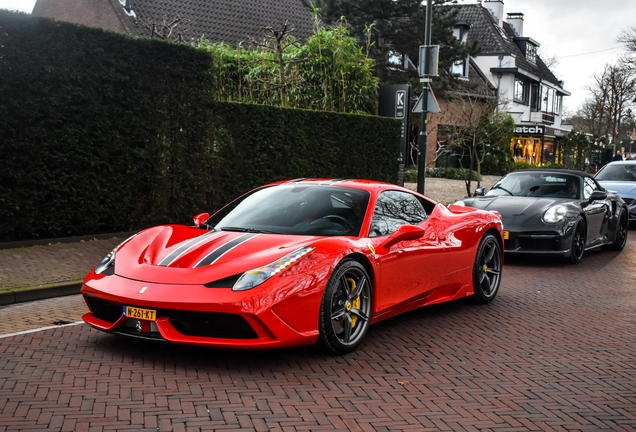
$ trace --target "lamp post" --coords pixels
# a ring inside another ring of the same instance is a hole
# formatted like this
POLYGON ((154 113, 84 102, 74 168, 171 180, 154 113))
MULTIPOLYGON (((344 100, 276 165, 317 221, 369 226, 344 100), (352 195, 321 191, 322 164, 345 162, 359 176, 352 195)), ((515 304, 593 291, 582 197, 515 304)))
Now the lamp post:
MULTIPOLYGON (((422 110, 420 126, 419 143, 418 171, 417 182, 417 191, 423 194, 425 190, 425 171, 427 155, 427 142, 428 138, 427 127, 427 119, 428 101, 430 81, 430 60, 429 49, 424 50, 424 59, 420 58, 420 63, 424 62, 424 73, 421 79, 422 85, 422 110)), ((426 11, 424 45, 430 48, 431 42, 432 5, 432 0, 427 0, 426 11)), ((422 56, 422 50, 420 50, 420 57, 422 56)))

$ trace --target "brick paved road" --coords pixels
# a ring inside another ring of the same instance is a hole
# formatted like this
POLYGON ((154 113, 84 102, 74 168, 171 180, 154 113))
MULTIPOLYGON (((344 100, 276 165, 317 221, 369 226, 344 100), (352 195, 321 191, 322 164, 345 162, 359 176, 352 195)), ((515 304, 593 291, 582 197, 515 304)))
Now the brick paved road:
MULTIPOLYGON (((495 302, 484 307, 462 302, 426 308, 373 326, 364 345, 355 353, 341 357, 326 356, 310 348, 252 352, 209 350, 141 343, 109 336, 81 324, 0 338, 0 430, 144 430, 148 431, 247 430, 263 431, 328 430, 378 431, 391 430, 587 430, 636 430, 636 240, 631 238, 624 253, 589 252, 578 267, 547 260, 530 264, 510 257, 505 264, 502 291, 495 302)), ((47 299, 29 313, 45 315, 54 308, 47 299)), ((0 309, 3 322, 9 313, 18 313, 15 305, 0 309)))

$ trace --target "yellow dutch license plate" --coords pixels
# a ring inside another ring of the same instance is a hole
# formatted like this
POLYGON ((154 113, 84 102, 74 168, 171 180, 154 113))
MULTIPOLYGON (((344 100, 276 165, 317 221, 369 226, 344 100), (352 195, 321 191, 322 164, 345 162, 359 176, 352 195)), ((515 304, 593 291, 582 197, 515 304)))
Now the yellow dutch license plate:
POLYGON ((509 238, 509 231, 504 230, 503 232, 503 236, 504 240, 508 240, 509 238))
POLYGON ((124 306, 123 311, 124 316, 131 318, 133 318, 150 321, 156 321, 156 311, 154 310, 140 308, 127 306, 124 306))

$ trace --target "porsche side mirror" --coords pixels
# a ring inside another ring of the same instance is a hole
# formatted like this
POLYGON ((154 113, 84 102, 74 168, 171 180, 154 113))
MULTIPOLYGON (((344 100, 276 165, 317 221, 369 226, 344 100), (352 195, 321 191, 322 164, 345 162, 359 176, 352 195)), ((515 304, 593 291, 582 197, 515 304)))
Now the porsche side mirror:
POLYGON ((606 191, 596 190, 592 192, 591 196, 590 194, 589 202, 590 202, 598 200, 604 200, 606 199, 608 194, 606 191))
POLYGON ((475 196, 485 196, 486 190, 486 188, 482 187, 475 189, 474 197, 475 196))
POLYGON ((402 241, 411 240, 415 240, 424 237, 424 230, 422 227, 415 225, 407 225, 409 224, 401 226, 382 243, 381 246, 387 249, 396 244, 402 241))
POLYGON ((194 216, 193 219, 195 226, 198 228, 208 220, 210 216, 209 213, 201 213, 194 216))

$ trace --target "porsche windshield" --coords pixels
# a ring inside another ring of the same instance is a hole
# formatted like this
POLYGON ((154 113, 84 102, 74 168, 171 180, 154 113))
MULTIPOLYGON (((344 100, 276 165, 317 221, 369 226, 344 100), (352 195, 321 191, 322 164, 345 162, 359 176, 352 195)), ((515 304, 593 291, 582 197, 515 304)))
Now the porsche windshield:
POLYGON ((369 201, 369 193, 361 190, 331 186, 305 185, 280 185, 260 189, 233 202, 210 218, 207 223, 216 230, 239 231, 283 234, 332 236, 339 235, 358 236, 369 201))
POLYGON ((596 180, 615 181, 636 181, 636 163, 632 164, 613 164, 605 166, 596 176, 596 180))
POLYGON ((580 185, 581 181, 579 177, 565 173, 521 172, 517 171, 506 176, 498 182, 487 192, 486 196, 517 196, 540 197, 567 198, 576 199, 580 197, 580 185))

